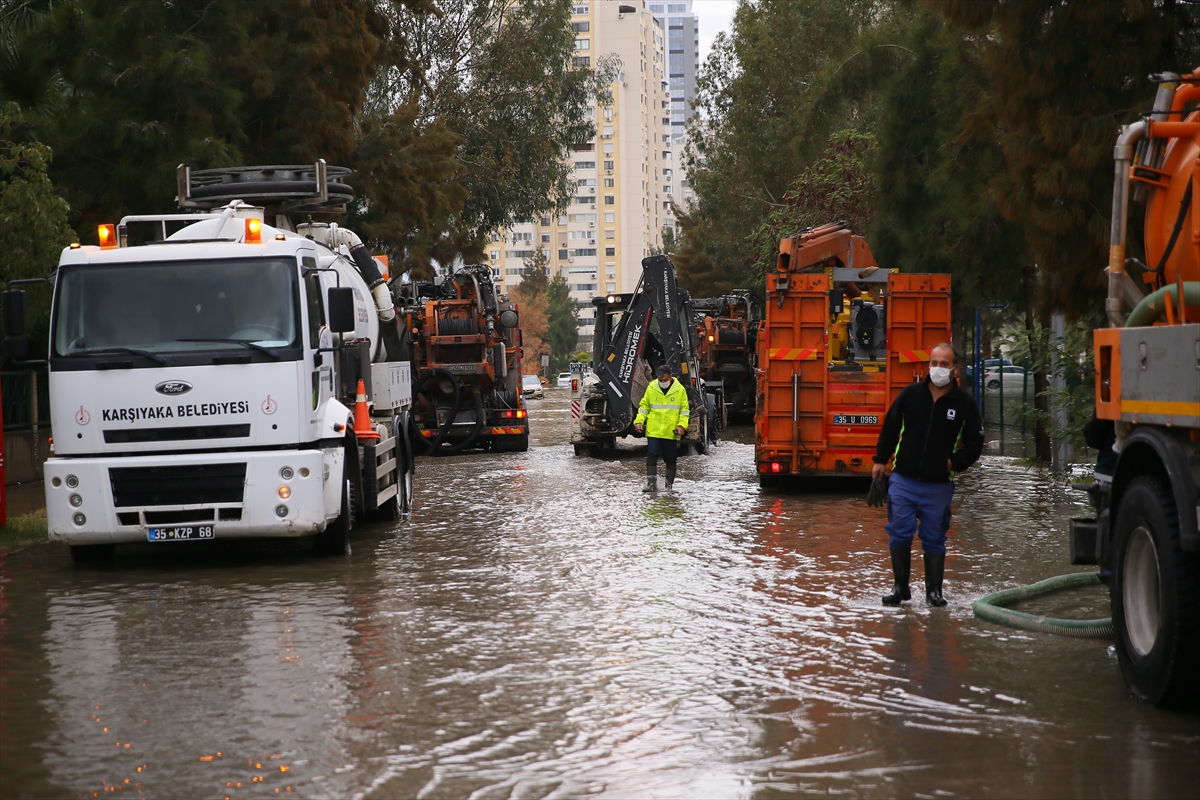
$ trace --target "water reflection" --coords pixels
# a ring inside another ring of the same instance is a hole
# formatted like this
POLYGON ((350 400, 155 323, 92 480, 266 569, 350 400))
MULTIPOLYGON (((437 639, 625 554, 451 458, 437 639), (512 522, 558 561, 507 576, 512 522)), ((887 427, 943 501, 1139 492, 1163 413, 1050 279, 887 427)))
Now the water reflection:
POLYGON ((969 602, 984 593, 1062 573, 1066 562, 1064 526, 1084 500, 1003 458, 991 456, 959 486, 947 565, 948 608, 932 613, 920 600, 896 610, 878 604, 889 580, 882 510, 867 508, 862 495, 766 494, 756 486, 745 431, 704 457, 682 458, 675 493, 644 496, 637 448, 603 461, 571 456, 565 391, 532 405, 531 451, 421 461, 418 503, 410 521, 359 531, 352 559, 319 560, 273 547, 220 552, 201 561, 160 550, 123 553, 113 571, 72 570, 62 549, 41 547, 0 560, 5 795, 87 796, 140 783, 145 795, 259 796, 287 791, 319 797, 771 796, 808 792, 877 796, 995 796, 1194 795, 1200 721, 1147 708, 1128 699, 1107 643, 1023 633, 973 620, 969 602))

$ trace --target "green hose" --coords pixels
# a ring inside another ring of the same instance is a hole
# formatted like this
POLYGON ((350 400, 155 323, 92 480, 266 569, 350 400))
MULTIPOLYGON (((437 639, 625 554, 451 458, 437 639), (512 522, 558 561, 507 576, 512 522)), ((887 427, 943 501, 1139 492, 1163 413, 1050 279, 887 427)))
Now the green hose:
POLYGON ((1017 628, 1082 638, 1109 638, 1114 632, 1111 617, 1091 620, 1077 620, 1037 616, 1002 607, 1010 603, 1034 598, 1060 590, 1092 586, 1101 583, 1099 573, 1085 572, 1062 575, 1029 585, 1004 590, 987 595, 976 601, 972 606, 974 615, 978 618, 1017 628))
MULTIPOLYGON (((1138 327, 1151 325, 1165 313, 1165 294, 1170 291, 1173 304, 1178 305, 1178 289, 1174 283, 1161 288, 1146 296, 1135 308, 1130 314, 1126 322, 1126 327, 1138 327)), ((1200 305, 1200 282, 1192 281, 1183 283, 1183 289, 1185 305, 1195 306, 1200 305)))

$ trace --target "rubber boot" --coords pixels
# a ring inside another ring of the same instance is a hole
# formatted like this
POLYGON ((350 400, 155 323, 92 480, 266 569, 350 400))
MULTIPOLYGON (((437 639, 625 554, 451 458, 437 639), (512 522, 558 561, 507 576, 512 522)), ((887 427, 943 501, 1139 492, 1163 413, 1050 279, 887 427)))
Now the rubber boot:
POLYGON ((646 483, 642 490, 644 492, 652 492, 656 491, 657 458, 647 457, 646 472, 647 478, 646 483))
POLYGON ((942 597, 942 587, 944 571, 945 553, 931 553, 927 552, 923 554, 925 574, 926 596, 928 605, 935 607, 943 607, 947 605, 947 601, 942 597))
POLYGON ((911 547, 890 548, 894 580, 894 585, 891 591, 882 598, 883 605, 890 606, 898 606, 903 601, 911 600, 909 585, 911 562, 911 547))
POLYGON ((667 464, 665 467, 665 491, 673 491, 673 484, 676 474, 676 464, 667 464))

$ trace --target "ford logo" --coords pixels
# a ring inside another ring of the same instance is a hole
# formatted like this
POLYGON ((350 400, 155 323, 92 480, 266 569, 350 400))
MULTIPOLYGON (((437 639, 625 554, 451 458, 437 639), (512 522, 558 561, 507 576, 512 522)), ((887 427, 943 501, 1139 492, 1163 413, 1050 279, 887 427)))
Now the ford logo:
POLYGON ((165 381, 156 385, 155 390, 159 393, 165 395, 179 395, 192 391, 193 385, 185 381, 165 381))

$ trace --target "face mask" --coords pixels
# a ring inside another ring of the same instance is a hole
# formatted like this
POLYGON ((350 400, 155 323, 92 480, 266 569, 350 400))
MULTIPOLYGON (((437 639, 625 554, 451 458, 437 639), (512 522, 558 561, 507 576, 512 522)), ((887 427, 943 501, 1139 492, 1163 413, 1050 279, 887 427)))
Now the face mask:
POLYGON ((950 382, 951 376, 951 369, 943 367, 931 367, 929 372, 930 378, 933 384, 939 387, 944 387, 950 382))
POLYGON ((672 381, 669 379, 665 381, 661 380, 660 379, 659 383, 661 390, 665 391, 669 389, 672 381))

